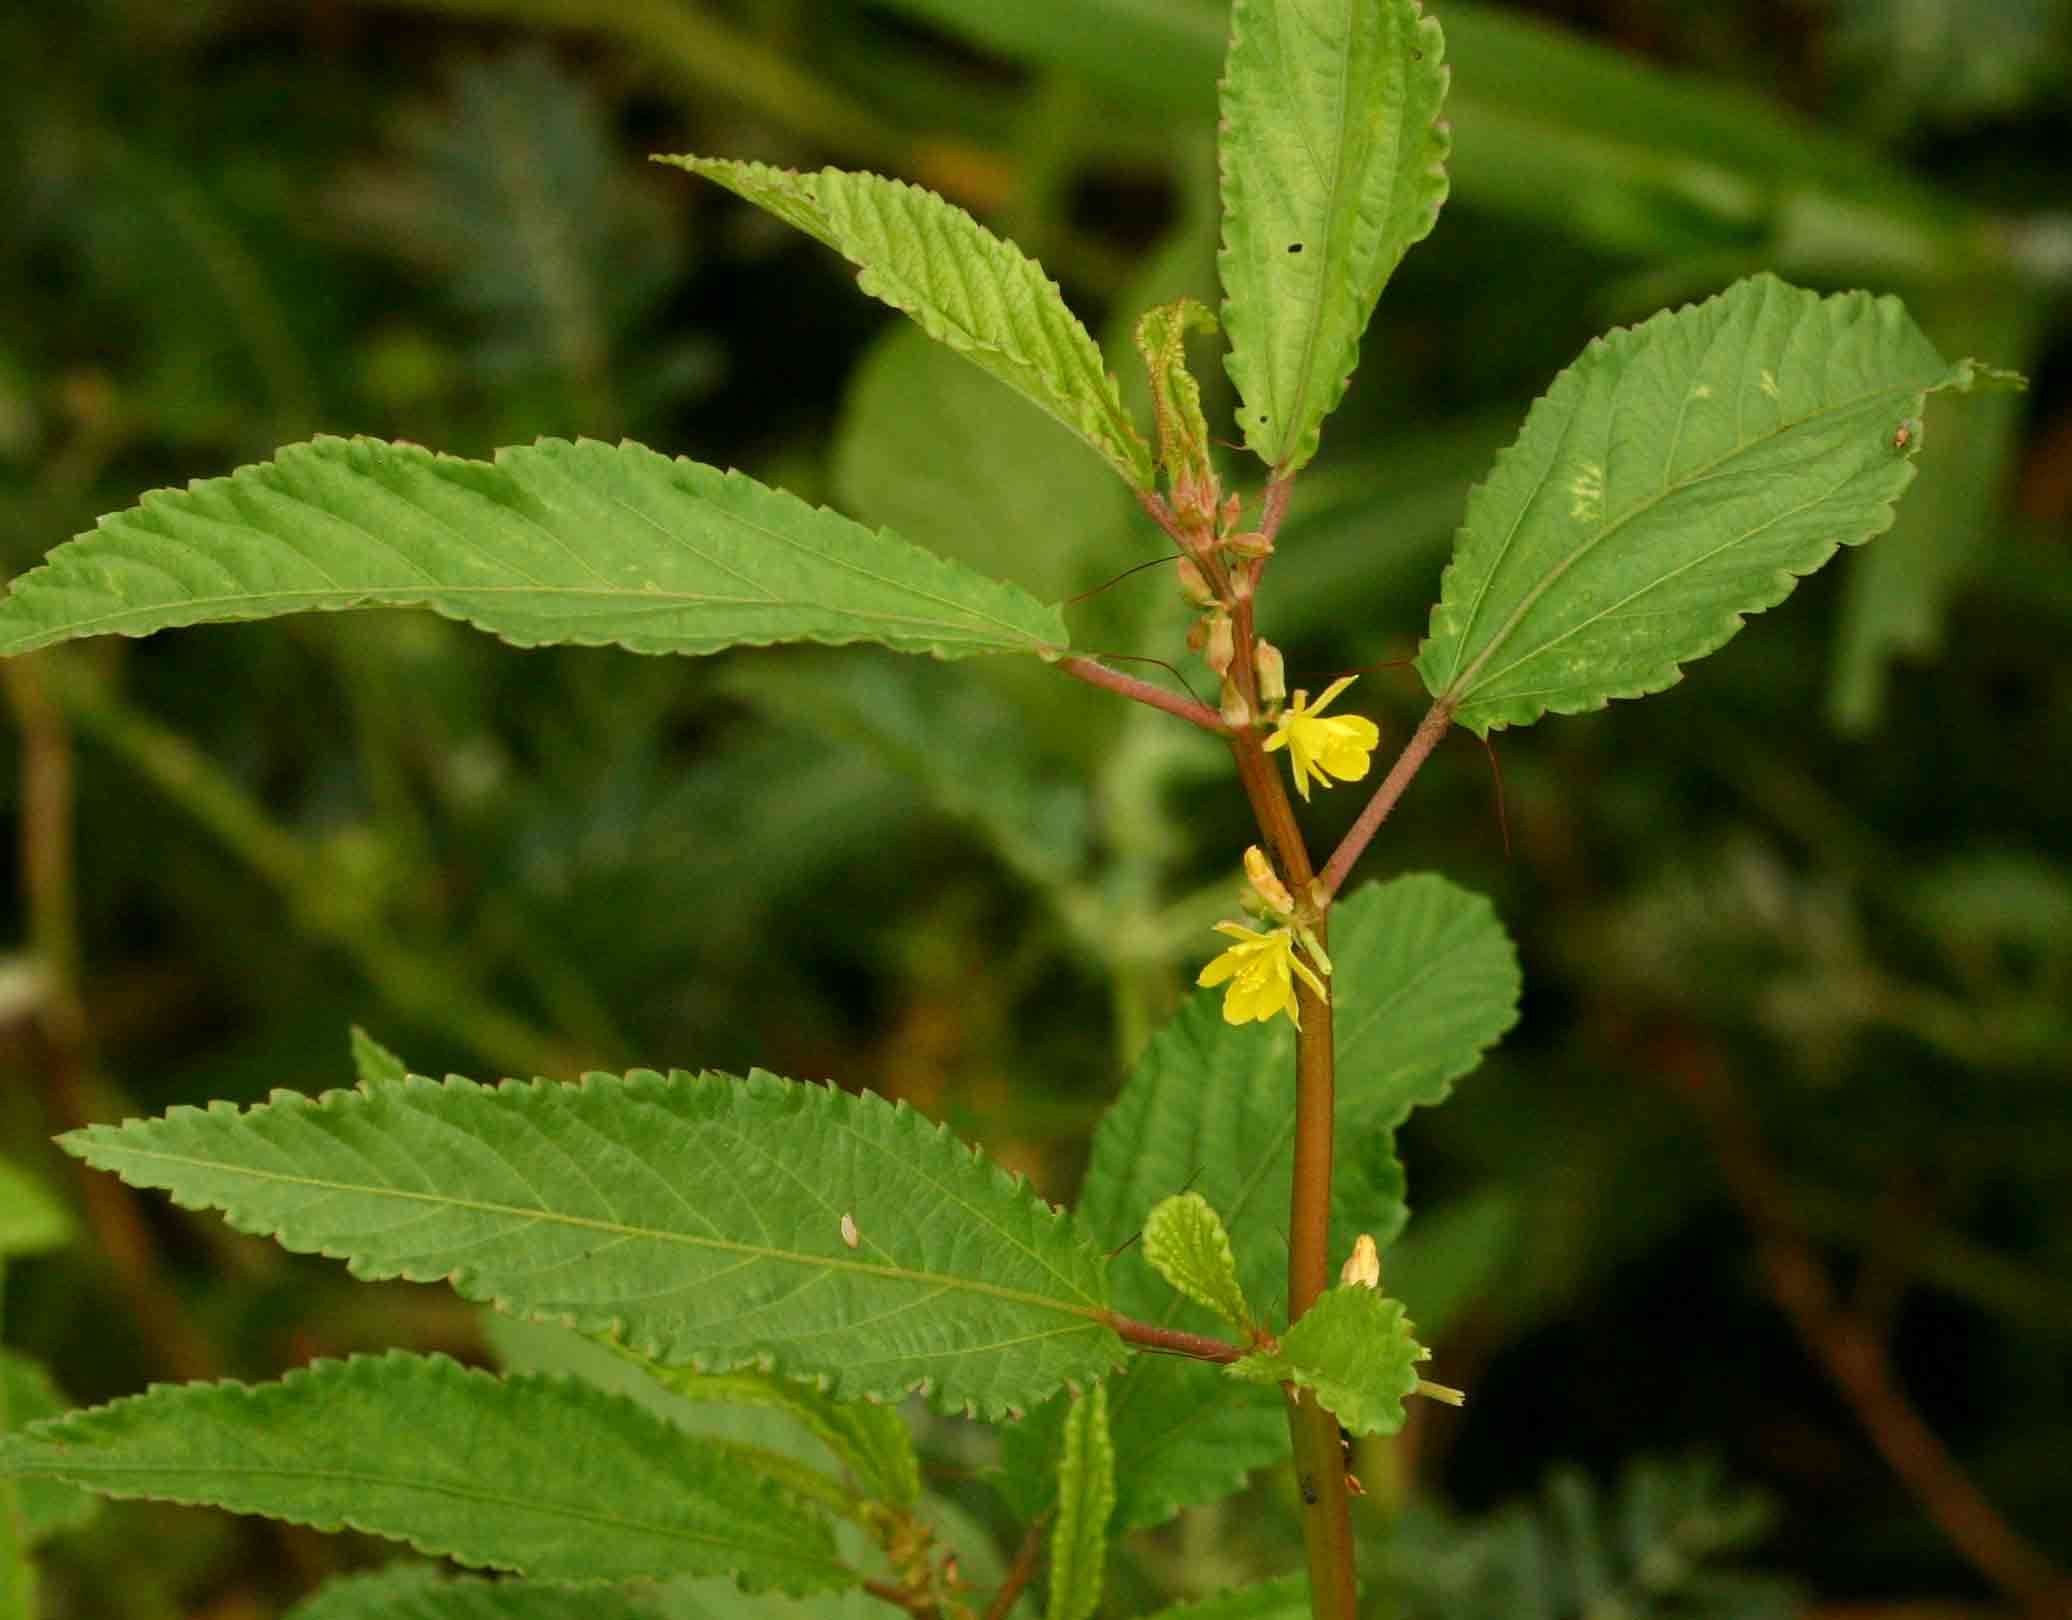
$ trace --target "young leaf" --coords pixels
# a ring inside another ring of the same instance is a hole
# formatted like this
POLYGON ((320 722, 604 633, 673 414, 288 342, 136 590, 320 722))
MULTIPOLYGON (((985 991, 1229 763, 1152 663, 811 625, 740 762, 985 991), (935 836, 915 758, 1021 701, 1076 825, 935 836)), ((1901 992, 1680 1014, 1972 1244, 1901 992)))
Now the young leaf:
POLYGON ((1430 232, 1447 192, 1448 135, 1437 121, 1448 83, 1440 27, 1411 0, 1235 0, 1221 101, 1223 323, 1230 337, 1229 373, 1244 401, 1239 414, 1247 445, 1283 477, 1315 455, 1322 421, 1341 400, 1357 360, 1360 340, 1386 281, 1409 248, 1430 232))
POLYGON ((828 168, 809 176, 756 164, 686 155, 660 155, 656 159, 711 179, 832 247, 858 266, 860 288, 913 318, 927 333, 1025 396, 1084 440, 1138 490, 1153 486, 1152 453, 1125 408, 1098 346, 1039 265, 934 192, 877 176, 828 168))
POLYGON ((1417 665, 1430 691, 1476 734, 1661 690, 1680 678, 1681 666, 1727 642, 1748 616, 1774 605, 1837 549, 1882 533, 1911 478, 1926 395, 2011 380, 1971 361, 1947 365, 1894 300, 1855 292, 1825 298, 1760 274, 1707 301, 1598 338, 1533 407, 1519 436, 1473 493, 1417 665))
POLYGON ((434 454, 412 445, 323 437, 228 476, 156 492, 55 551, 0 600, 0 656, 95 634, 143 635, 171 627, 367 606, 424 606, 522 645, 613 643, 639 653, 703 653, 738 644, 871 641, 946 658, 991 652, 1047 652, 1068 640, 1060 617, 1025 593, 744 476, 634 446, 548 439, 499 451, 493 464, 434 454))
POLYGON ((407 1066, 399 1056, 376 1040, 357 1024, 350 1030, 350 1042, 356 1080, 364 1084, 399 1081, 407 1077, 407 1066))
POLYGON ((1156 420, 1160 459, 1169 488, 1176 489, 1187 483, 1206 489, 1213 473, 1208 429, 1201 407, 1201 388, 1185 362, 1185 340, 1191 332, 1214 333, 1218 328, 1216 319, 1197 299, 1184 297, 1144 312, 1135 326, 1134 343, 1146 367, 1156 420))
POLYGON ((173 1384, 42 1423, 0 1448, 0 1473, 56 1478, 112 1496, 211 1505, 334 1531, 349 1528, 406 1541, 423 1553, 554 1580, 606 1581, 688 1574, 732 1574, 747 1588, 800 1592, 852 1584, 859 1578, 837 1558, 829 1529, 768 1484, 729 1466, 726 1457, 627 1401, 578 1383, 544 1378, 503 1379, 436 1357, 389 1354, 315 1363, 270 1385, 173 1384))
POLYGON ((925 1387, 940 1407, 995 1417, 1113 1368, 1122 1346, 1105 1324, 1105 1257, 1038 1196, 905 1106, 775 1077, 639 1073, 572 1084, 409 1080, 310 1098, 284 1092, 252 1110, 176 1108, 161 1119, 87 1128, 60 1139, 70 1152, 137 1185, 167 1188, 183 1206, 219 1208, 238 1229, 275 1237, 291 1250, 347 1258, 359 1277, 450 1281, 460 1293, 516 1314, 613 1335, 640 1356, 717 1372, 754 1364, 794 1378, 820 1378, 837 1398, 895 1399, 925 1387), (846 1214, 860 1241, 844 1241, 846 1214))
POLYGON ((1191 1191, 1160 1201, 1145 1219, 1142 1242, 1145 1260, 1176 1290, 1215 1312, 1226 1324, 1243 1330, 1252 1320, 1238 1277, 1229 1237, 1215 1210, 1200 1194, 1191 1191))
POLYGON ((690 1401, 764 1408, 782 1413, 809 1431, 839 1460, 869 1497, 898 1506, 910 1506, 920 1498, 919 1468, 908 1425, 895 1408, 864 1401, 839 1401, 812 1385, 757 1371, 706 1374, 641 1362, 666 1388, 690 1401))
POLYGON ((1108 1529, 1115 1502, 1115 1457, 1109 1433, 1106 1383, 1097 1383, 1075 1399, 1067 1417, 1058 1486, 1058 1515, 1052 1536, 1048 1620, 1087 1620, 1099 1602, 1103 1581, 1108 1529))
POLYGON ((1313 1392, 1317 1401, 1355 1435, 1392 1434, 1402 1427, 1406 1415, 1401 1401, 1419 1385, 1416 1367, 1425 1353, 1412 1337, 1402 1304, 1368 1287, 1355 1285, 1328 1289, 1304 1316, 1281 1336, 1279 1352, 1256 1352, 1227 1367, 1231 1376, 1252 1382, 1289 1383, 1313 1392))
POLYGON ((613 1591, 592 1585, 575 1586, 455 1576, 438 1567, 410 1562, 332 1581, 287 1614, 283 1620, 653 1620, 652 1608, 613 1591))

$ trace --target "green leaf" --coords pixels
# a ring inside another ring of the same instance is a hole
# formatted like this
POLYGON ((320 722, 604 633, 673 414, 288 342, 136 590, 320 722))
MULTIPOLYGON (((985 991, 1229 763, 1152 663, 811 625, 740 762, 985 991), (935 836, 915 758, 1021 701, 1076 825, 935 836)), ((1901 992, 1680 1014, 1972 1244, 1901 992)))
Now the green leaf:
POLYGON ((1247 445, 1282 477, 1302 467, 1316 452, 1322 422, 1343 396, 1369 319, 1386 282, 1409 248, 1431 231, 1446 194, 1447 133, 1436 123, 1448 84, 1441 30, 1414 0, 1236 0, 1220 101, 1224 244, 1219 259, 1225 290, 1223 323, 1230 337, 1229 372, 1243 399, 1239 417, 1247 445))
POLYGON ((1059 1467, 1058 1516, 1052 1533, 1048 1620, 1087 1620, 1098 1604, 1103 1583, 1108 1529, 1116 1498, 1115 1455, 1109 1432, 1107 1387, 1098 1382, 1075 1399, 1066 1420, 1062 1458, 1059 1467))
POLYGON ((369 1573, 331 1581, 312 1597, 290 1610, 284 1620, 652 1620, 652 1610, 629 1597, 592 1585, 572 1586, 455 1576, 437 1567, 406 1562, 369 1573))
POLYGON ((755 1072, 747 1078, 642 1071, 574 1084, 411 1080, 311 1098, 283 1092, 252 1110, 176 1108, 160 1120, 87 1128, 60 1139, 70 1152, 137 1185, 167 1188, 183 1206, 219 1208, 238 1229, 276 1237, 287 1249, 347 1258, 358 1277, 450 1281, 461 1294, 516 1314, 613 1335, 647 1358, 718 1372, 753 1364, 791 1377, 822 1379, 836 1397, 892 1399, 927 1388, 940 1408, 996 1417, 1114 1367, 1122 1346, 1105 1324, 1105 1255, 1024 1185, 904 1106, 755 1072))
POLYGON ((1134 343, 1146 367, 1157 425, 1160 458, 1169 488, 1178 491, 1184 484, 1207 490, 1213 475, 1208 427, 1201 407, 1201 387, 1187 367, 1184 344, 1190 332, 1213 333, 1219 329, 1215 317, 1196 298, 1184 297, 1146 311, 1135 326, 1134 343))
POLYGON ((1061 619, 1025 593, 748 478, 629 444, 550 440, 499 451, 493 464, 434 454, 415 446, 325 436, 224 477, 157 492, 52 553, 0 602, 0 654, 17 654, 78 637, 365 606, 422 605, 522 645, 615 644, 640 653, 703 653, 738 644, 868 641, 943 657, 1052 650, 1067 641, 1061 619))
POLYGON ((357 1024, 350 1031, 351 1050, 356 1078, 363 1084, 400 1081, 407 1077, 407 1066, 399 1056, 376 1040, 357 1024))
MULTIPOLYGON (((1094 1241, 1113 1247, 1132 1237, 1152 1205, 1190 1185, 1221 1214, 1232 1236, 1243 1293, 1263 1317, 1283 1310, 1293 1125, 1287 1099, 1294 1063, 1292 1032, 1284 1022, 1236 1028, 1223 1023, 1218 992, 1200 992, 1149 1042, 1121 1096, 1097 1129, 1079 1213, 1094 1241)), ((1393 1179, 1375 1167, 1387 1137, 1414 1107, 1437 1104, 1515 1020, 1520 979, 1514 951, 1489 902, 1433 875, 1415 874, 1359 889, 1332 908, 1330 943, 1337 1052, 1337 1178, 1376 1188, 1393 1179)), ((1116 1309, 1135 1316, 1164 1316, 1173 1298, 1140 1253, 1119 1255, 1111 1273, 1116 1309)), ((1334 1223, 1334 1265, 1362 1229, 1386 1244, 1403 1223, 1400 1207, 1362 1210, 1357 1223, 1334 1223)))
POLYGON ((1894 503, 1912 479, 1921 435, 1913 430, 1930 392, 1997 383, 2006 377, 1970 362, 1946 365, 1895 300, 1856 292, 1823 298, 1762 274, 1710 300, 1598 338, 1533 407, 1519 437, 1469 499, 1467 515, 1417 664, 1429 690, 1477 734, 1663 689, 1680 678, 1680 665, 1716 648, 1845 544, 1858 544, 1890 526, 1894 503))
POLYGON ((863 1401, 838 1401, 814 1386, 758 1371, 706 1374, 642 1362, 665 1387, 688 1400, 769 1409, 791 1418, 819 1440, 850 1472, 861 1489, 872 1498, 905 1508, 920 1499, 920 1475, 910 1430, 896 1408, 863 1401))
POLYGON ((1280 1339, 1279 1352, 1256 1352, 1229 1366, 1227 1372, 1237 1379, 1278 1384, 1291 1382, 1313 1393, 1318 1402, 1355 1435, 1393 1434, 1407 1418, 1401 1401, 1418 1387, 1417 1364, 1426 1354, 1412 1337, 1402 1304, 1367 1286, 1331 1287, 1280 1339))
MULTIPOLYGON (((30 1478, 13 1481, 22 1547, 31 1549, 50 1537, 85 1527, 98 1514, 101 1504, 95 1497, 72 1486, 51 1479, 30 1478)), ((42 1365, 12 1350, 0 1349, 0 1412, 0 1434, 17 1432, 30 1424, 63 1413, 70 1405, 42 1365)))
MULTIPOLYGON (((1364 1230, 1386 1245, 1406 1218, 1392 1132, 1413 1107, 1437 1104, 1514 1020, 1521 979, 1514 951, 1488 902, 1434 875, 1413 875, 1358 889, 1334 906, 1331 922, 1339 1085, 1332 1243, 1335 1264, 1364 1230)), ((1287 1099, 1294 1062, 1294 1039, 1283 1021, 1236 1030, 1222 1021, 1217 993, 1200 992, 1148 1044, 1122 1094, 1098 1127, 1079 1213, 1092 1239, 1113 1248, 1134 1236, 1149 1207, 1191 1183, 1222 1214, 1232 1234, 1242 1289, 1256 1311, 1278 1314, 1284 1301, 1292 1132, 1287 1099)), ((1286 1453, 1286 1420, 1273 1391, 1238 1392, 1194 1364, 1141 1356, 1112 1384, 1111 1415, 1121 1493, 1116 1522, 1125 1529, 1155 1526, 1183 1506, 1216 1500, 1241 1484, 1245 1473, 1286 1453)), ((1116 1310, 1214 1332, 1208 1313, 1179 1303, 1135 1248, 1110 1269, 1116 1310)), ((1034 1448, 1043 1437, 1034 1431, 1009 1443, 1034 1448)))
POLYGON ((1178 1604, 1156 1611, 1148 1620, 1304 1620, 1311 1613, 1309 1583, 1305 1575, 1295 1575, 1228 1590, 1196 1602, 1178 1604))
POLYGON ((1239 1280, 1228 1234, 1214 1208, 1198 1193, 1188 1192, 1160 1201, 1145 1218, 1142 1243, 1145 1259, 1173 1288, 1211 1310, 1233 1328, 1249 1328, 1252 1320, 1239 1280))
POLYGON ((599 1581, 691 1574, 733 1574, 747 1588, 800 1592, 855 1583, 857 1576, 837 1559, 828 1527, 772 1488, 630 1402, 564 1379, 494 1377, 441 1358, 393 1353, 313 1364, 269 1385, 175 1384, 42 1423, 0 1451, 0 1471, 56 1478, 112 1496, 210 1505, 335 1531, 348 1528, 405 1541, 428 1554, 549 1579, 599 1581))
POLYGON ((1087 442, 1135 488, 1149 489, 1154 475, 1150 450, 1128 414, 1097 345, 1042 268, 940 195, 902 182, 829 168, 809 176, 756 164, 684 155, 656 158, 713 180, 830 246, 859 267, 860 289, 912 317, 931 336, 1006 383, 1087 442))
POLYGON ((76 1232, 69 1209, 43 1185, 41 1180, 5 1159, 0 1159, 0 1259, 43 1253, 69 1244, 76 1232))

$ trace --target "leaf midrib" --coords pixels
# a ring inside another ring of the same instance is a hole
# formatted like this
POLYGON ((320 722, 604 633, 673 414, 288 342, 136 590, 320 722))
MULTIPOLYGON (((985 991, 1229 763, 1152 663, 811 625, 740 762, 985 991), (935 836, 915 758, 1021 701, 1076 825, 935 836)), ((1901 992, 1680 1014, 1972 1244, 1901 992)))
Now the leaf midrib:
MULTIPOLYGON (((1790 432, 1859 407, 1885 394, 1925 394, 1926 386, 1891 385, 1867 391, 1779 425, 1769 432, 1738 443, 1731 451, 1698 468, 1681 481, 1664 486, 1606 524, 1542 575, 1478 656, 1446 685, 1445 693, 1459 706, 1470 700, 1472 683, 1533 607, 1569 569, 1632 522, 1672 496, 1697 486, 1736 458, 1754 452, 1790 432)), ((1567 443, 1565 436, 1521 505, 1517 516, 1485 575, 1484 596, 1492 586, 1525 522, 1532 500, 1547 484, 1552 469, 1560 460, 1567 443)), ((1472 619, 1460 638, 1465 644, 1473 628, 1472 619)))
MULTIPOLYGON (((316 1192, 384 1199, 538 1224, 551 1225, 795 1265, 824 1271, 840 1271, 918 1285, 936 1285, 940 1291, 975 1294, 1073 1316, 1104 1326, 1109 1313, 1097 1305, 1077 1305, 1049 1296, 953 1275, 797 1252, 721 1238, 712 1238, 546 1209, 526 1208, 482 1200, 271 1171, 160 1150, 125 1146, 106 1156, 207 1172, 231 1178, 307 1189, 316 1192)), ((212 1198, 205 1201, 229 1212, 229 1201, 212 1198)))

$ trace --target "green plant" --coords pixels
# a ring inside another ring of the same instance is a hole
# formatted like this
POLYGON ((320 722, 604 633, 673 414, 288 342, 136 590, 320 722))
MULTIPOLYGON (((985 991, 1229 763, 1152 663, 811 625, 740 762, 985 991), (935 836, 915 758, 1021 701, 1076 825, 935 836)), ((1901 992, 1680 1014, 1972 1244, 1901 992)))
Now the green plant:
MULTIPOLYGON (((1998 379, 1987 367, 1943 361, 1892 300, 1802 292, 1764 275, 1593 344, 1540 401, 1471 503, 1417 666, 1434 703, 1339 845, 1314 860, 1272 753, 1287 750, 1300 792, 1365 779, 1377 728, 1297 689, 1259 627, 1275 545, 1385 282, 1444 201, 1443 38, 1411 0, 1238 5, 1224 88, 1222 312, 1244 444, 1268 469, 1257 491, 1231 486, 1183 351, 1220 321, 1183 298, 1138 323, 1156 429, 1146 440, 1098 348, 1039 267, 934 194, 867 175, 676 158, 851 259, 864 287, 1080 437, 1170 541, 1217 702, 1179 696, 1074 646, 1060 610, 1029 592, 746 478, 632 446, 546 440, 478 463, 369 440, 317 439, 229 477, 151 496, 55 554, 0 603, 0 651, 311 609, 420 604, 524 646, 569 643, 673 654, 783 641, 863 642, 944 659, 1018 655, 1157 710, 1226 744, 1261 834, 1244 863, 1259 930, 1232 923, 1199 997, 1151 1039, 1100 1132, 1080 1206, 1067 1217, 906 1109, 759 1073, 592 1076, 578 1084, 430 1082, 362 1038, 358 1089, 72 1133, 65 1145, 93 1165, 368 1276, 441 1280, 518 1318, 573 1327, 638 1367, 647 1398, 777 1410, 820 1448, 805 1456, 714 1429, 692 1434, 641 1402, 542 1370, 496 1378, 435 1358, 389 1355, 318 1364, 268 1386, 185 1385, 40 1423, 0 1454, 10 1476, 369 1529, 526 1583, 447 1583, 407 1571, 317 1600, 311 1614, 605 1612, 555 1583, 626 1582, 629 1613, 716 1601, 668 1583, 726 1575, 751 1591, 861 1592, 922 1614, 1011 1608, 1048 1534, 1050 1614, 1080 1620, 1099 1602, 1106 1538, 1222 1495, 1292 1446, 1314 1613, 1346 1616, 1356 1601, 1343 1436, 1391 1434, 1425 1382, 1413 1326, 1381 1286, 1379 1255, 1407 1218, 1393 1134, 1412 1108, 1437 1104, 1515 1018, 1518 967, 1489 906, 1432 875, 1350 889, 1352 870, 1430 751, 1455 724, 1479 734, 1662 689, 1835 552, 1883 530, 1913 473, 1927 396, 1998 379), (1031 1531, 1027 1557, 976 1591, 976 1551, 940 1547, 896 1400, 910 1393, 1006 1428, 1007 1493, 1031 1531)), ((355 896, 316 885, 309 898, 350 935, 355 896)), ((1285 1609, 1285 1581, 1230 1601, 1232 1615, 1285 1609)))

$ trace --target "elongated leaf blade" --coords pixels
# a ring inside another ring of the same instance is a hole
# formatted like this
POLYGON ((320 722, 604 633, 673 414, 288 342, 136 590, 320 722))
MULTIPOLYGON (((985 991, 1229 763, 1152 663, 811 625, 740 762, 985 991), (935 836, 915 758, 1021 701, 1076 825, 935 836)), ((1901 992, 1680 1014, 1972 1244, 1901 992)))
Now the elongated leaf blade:
POLYGON ((1074 1399, 1067 1421, 1059 1471, 1058 1514, 1052 1536, 1048 1620, 1087 1620, 1099 1603, 1104 1577, 1108 1529, 1116 1498, 1115 1455, 1109 1432, 1107 1386, 1102 1382, 1074 1399))
POLYGON ((859 267, 860 289, 908 315, 932 337, 1015 389, 1084 440, 1136 489, 1150 489, 1154 476, 1151 452, 1124 405, 1097 345, 1042 267, 941 196, 903 182, 830 168, 808 175, 719 159, 677 155, 656 158, 715 181, 834 248, 859 267))
POLYGON ((97 634, 144 635, 171 627, 368 606, 424 606, 524 646, 613 644, 641 653, 703 653, 738 644, 870 642, 943 657, 1062 648, 1067 636, 1059 616, 1022 591, 748 478, 629 444, 551 440, 501 450, 492 464, 431 453, 413 445, 323 437, 225 477, 156 492, 55 551, 0 600, 0 655, 97 634))
POLYGON ((1316 453, 1322 421, 1343 397, 1364 332, 1383 287, 1409 248, 1430 232, 1446 195, 1447 134, 1437 121, 1449 82, 1440 27, 1412 0, 1235 0, 1221 101, 1224 323, 1230 338, 1229 372, 1243 399, 1239 418, 1248 447, 1283 475, 1298 469, 1316 453))
POLYGON ((1430 691, 1476 734, 1661 690, 1681 678, 1681 666, 1727 642, 1748 616, 1775 605, 1840 546, 1859 544, 1888 528, 1921 444, 1917 423, 1929 393, 2003 380, 1988 368, 1944 362, 1894 299, 1853 292, 1824 298, 1760 274, 1707 301, 1596 339, 1533 407, 1518 438, 1474 492, 1417 665, 1430 691))
POLYGON ((41 1423, 0 1451, 0 1470, 55 1478, 108 1495, 210 1505, 335 1531, 348 1528, 405 1541, 424 1553, 555 1580, 605 1581, 692 1574, 731 1574, 749 1588, 801 1592, 855 1584, 859 1578, 836 1557, 831 1530, 766 1483, 729 1466, 725 1457, 629 1402, 573 1381, 497 1377, 444 1359, 394 1353, 311 1364, 270 1385, 175 1384, 41 1423))
MULTIPOLYGON (((1521 980, 1514 950, 1488 902, 1434 875, 1413 875, 1356 890, 1333 908, 1331 940, 1339 1087, 1332 1242, 1335 1265, 1363 1230, 1385 1245, 1401 1227, 1406 1213, 1392 1133, 1413 1107, 1437 1104, 1514 1021, 1521 980)), ((1133 1237, 1152 1205, 1190 1185, 1223 1215, 1236 1253, 1240 1283, 1255 1312, 1276 1317, 1284 1308, 1292 1133, 1288 1102, 1295 1043, 1284 1022, 1234 1029, 1222 1021, 1217 992, 1198 993, 1150 1042, 1118 1101, 1098 1128, 1079 1213, 1093 1240, 1113 1247, 1133 1237)), ((1286 1421, 1274 1391, 1236 1389, 1191 1364, 1145 1357, 1112 1383, 1111 1424, 1119 1461, 1118 1526, 1137 1529, 1161 1523, 1182 1507, 1218 1499, 1286 1450, 1286 1421)), ((1210 1313, 1177 1302, 1135 1247, 1118 1256, 1111 1273, 1116 1308, 1126 1314, 1216 1333, 1210 1313)))
POLYGON ((1331 1288, 1281 1337, 1279 1352, 1256 1352, 1229 1366, 1228 1373, 1238 1379, 1278 1384, 1291 1382, 1312 1392, 1319 1403, 1355 1435, 1395 1434, 1407 1419, 1402 1402, 1420 1382, 1415 1368, 1425 1353, 1412 1337, 1402 1304, 1368 1287, 1355 1285, 1331 1288))
POLYGON ((643 1357, 718 1372, 751 1365, 822 1382, 836 1397, 892 1399, 926 1388, 941 1408, 996 1417, 1110 1370, 1122 1348, 1106 1325, 1105 1256, 1025 1186, 904 1106, 753 1072, 746 1080, 681 1072, 589 1076, 580 1084, 408 1080, 310 1098, 286 1092, 251 1110, 177 1108, 159 1120, 90 1127, 60 1139, 70 1152, 137 1185, 165 1188, 184 1206, 219 1208, 238 1229, 274 1237, 291 1250, 348 1258, 356 1276, 450 1282, 463 1295, 520 1315, 613 1335, 643 1357))

